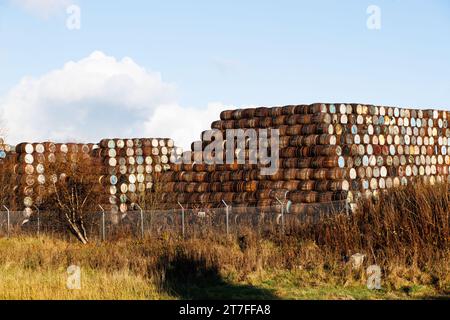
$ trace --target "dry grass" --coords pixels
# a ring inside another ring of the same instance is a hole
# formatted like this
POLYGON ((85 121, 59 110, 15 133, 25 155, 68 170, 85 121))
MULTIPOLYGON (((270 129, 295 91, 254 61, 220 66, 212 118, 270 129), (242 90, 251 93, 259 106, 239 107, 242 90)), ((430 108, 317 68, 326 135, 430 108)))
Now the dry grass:
POLYGON ((400 299, 450 297, 448 200, 450 200, 447 186, 426 187, 416 186, 393 191, 377 201, 366 202, 350 217, 339 216, 317 224, 290 226, 286 236, 271 232, 260 233, 251 228, 229 237, 216 233, 207 233, 201 238, 183 240, 173 233, 141 240, 126 239, 100 244, 93 243, 83 245, 50 238, 28 238, 0 239, 0 299, 165 299, 178 298, 195 299, 199 298, 294 299, 400 299), (382 267, 382 291, 367 290, 365 267, 375 263, 382 267), (66 289, 66 268, 73 263, 82 267, 82 289, 77 292, 66 289), (361 269, 353 270, 347 259, 356 252, 366 254, 368 258, 361 269))
MULTIPOLYGON (((448 290, 449 278, 450 222, 449 218, 450 198, 449 186, 445 184, 431 186, 417 184, 415 185, 393 190, 377 199, 363 202, 351 217, 340 216, 316 225, 307 225, 295 230, 295 237, 301 240, 312 240, 324 251, 347 258, 352 254, 359 252, 367 255, 368 263, 380 265, 383 269, 387 279, 404 278, 408 279, 421 278, 417 281, 426 280, 442 290, 448 290)), ((396 281, 391 281, 394 286, 396 281)))

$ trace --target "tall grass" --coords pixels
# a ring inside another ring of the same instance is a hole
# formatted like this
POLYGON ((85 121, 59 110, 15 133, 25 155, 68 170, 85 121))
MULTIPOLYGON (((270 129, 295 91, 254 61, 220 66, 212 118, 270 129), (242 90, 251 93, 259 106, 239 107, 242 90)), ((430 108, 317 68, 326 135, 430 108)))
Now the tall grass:
POLYGON ((450 201, 450 194, 449 187, 446 183, 433 186, 417 184, 392 190, 383 194, 379 197, 361 202, 355 212, 349 216, 339 215, 315 225, 305 225, 293 230, 292 236, 304 240, 311 240, 325 250, 329 250, 337 254, 341 254, 345 257, 357 252, 364 252, 370 261, 385 266, 391 266, 398 265, 410 267, 416 267, 422 270, 433 267, 435 263, 448 262, 450 227, 449 223, 450 201))

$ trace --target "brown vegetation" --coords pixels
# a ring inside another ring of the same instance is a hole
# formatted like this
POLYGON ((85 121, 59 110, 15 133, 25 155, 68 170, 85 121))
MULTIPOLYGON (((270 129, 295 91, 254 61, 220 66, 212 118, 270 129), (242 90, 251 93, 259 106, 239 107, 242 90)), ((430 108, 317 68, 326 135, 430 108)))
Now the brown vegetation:
POLYGON ((284 235, 275 225, 260 229, 243 226, 228 236, 212 229, 194 238, 183 239, 179 233, 168 232, 150 235, 144 240, 123 239, 105 243, 101 246, 92 243, 82 247, 75 245, 55 245, 55 240, 46 240, 41 246, 0 248, 0 265, 9 264, 12 260, 31 268, 60 268, 75 263, 91 270, 113 272, 128 271, 158 288, 163 296, 167 294, 173 297, 194 298, 233 298, 237 291, 247 293, 243 297, 275 298, 283 295, 278 292, 254 287, 264 284, 264 279, 272 279, 281 273, 284 280, 293 278, 293 286, 314 286, 333 285, 344 288, 357 285, 363 289, 367 280, 366 267, 375 264, 380 265, 382 272, 382 284, 385 293, 402 292, 407 296, 418 286, 432 288, 433 294, 448 297, 450 293, 450 241, 449 212, 450 192, 446 184, 432 186, 417 184, 412 186, 391 190, 380 197, 362 202, 357 210, 350 215, 338 214, 314 223, 292 224, 287 221, 284 235), (357 253, 365 254, 366 259, 360 269, 353 269, 349 257, 357 253))
POLYGON ((69 161, 65 162, 59 162, 50 166, 47 173, 49 177, 54 177, 48 182, 47 192, 44 196, 40 205, 41 209, 51 212, 52 220, 56 223, 65 224, 67 228, 78 240, 84 244, 88 243, 88 236, 87 225, 92 222, 93 214, 97 209, 98 200, 96 191, 99 187, 98 182, 92 168, 89 163, 90 159, 80 154, 69 161))
POLYGON ((357 210, 349 216, 339 215, 323 221, 317 224, 306 224, 292 231, 289 237, 301 240, 311 240, 322 249, 347 256, 357 252, 364 252, 372 263, 383 265, 399 265, 415 267, 422 269, 433 268, 435 262, 441 261, 448 256, 450 235, 449 216, 450 193, 448 184, 440 184, 433 186, 418 184, 391 190, 383 194, 378 198, 361 202, 357 210))

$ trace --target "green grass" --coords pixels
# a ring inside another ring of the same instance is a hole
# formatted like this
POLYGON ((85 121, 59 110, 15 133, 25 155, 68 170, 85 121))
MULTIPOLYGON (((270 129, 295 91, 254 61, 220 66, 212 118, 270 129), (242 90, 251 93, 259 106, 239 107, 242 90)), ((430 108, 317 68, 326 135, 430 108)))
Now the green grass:
POLYGON ((57 300, 86 299, 114 300, 129 299, 133 300, 144 299, 299 299, 401 299, 448 298, 449 296, 430 285, 421 285, 403 280, 398 287, 382 284, 384 289, 376 291, 367 289, 364 278, 354 276, 343 279, 321 268, 315 269, 275 269, 263 268, 242 272, 239 267, 227 265, 220 269, 211 268, 195 260, 191 271, 181 271, 177 268, 184 268, 184 261, 173 264, 168 270, 162 287, 153 275, 158 269, 154 267, 155 255, 158 255, 158 247, 150 247, 147 243, 128 241, 98 245, 92 244, 84 246, 48 238, 18 238, 16 239, 0 239, 0 299, 26 300, 59 299, 57 300), (67 277, 67 267, 72 264, 80 265, 82 269, 81 290, 69 290, 66 285, 67 277))
MULTIPOLYGON (((255 285, 261 288, 272 288, 274 294, 284 299, 299 300, 307 299, 308 300, 357 300, 380 299, 418 299, 432 296, 437 294, 433 288, 429 287, 420 287, 410 295, 401 290, 388 290, 382 287, 382 290, 369 290, 363 281, 358 282, 354 282, 348 285, 330 284, 325 282, 321 283, 307 282, 302 281, 305 277, 305 271, 292 271, 288 272, 276 272, 264 274, 263 279, 257 279, 250 282, 255 285)), ((312 276, 309 273, 308 277, 312 276)))
MULTIPOLYGON (((88 269, 82 269, 82 286, 80 290, 69 290, 66 286, 66 272, 64 268, 48 270, 42 269, 32 271, 11 266, 0 266, 0 299, 24 300, 70 300, 74 299, 115 300, 127 299, 138 300, 178 299, 177 295, 159 291, 152 282, 126 271, 110 273, 88 269)), ((360 299, 417 299, 433 297, 437 298, 441 297, 432 288, 421 286, 414 287, 412 293, 407 294, 403 291, 369 290, 363 285, 342 286, 322 284, 315 286, 308 284, 302 285, 297 283, 296 276, 300 279, 302 275, 296 275, 291 272, 272 273, 265 274, 265 280, 255 280, 217 284, 212 284, 206 287, 199 287, 193 286, 188 289, 190 294, 181 298, 194 299, 198 298, 213 299, 273 299, 306 300, 341 299, 349 300, 360 299)))

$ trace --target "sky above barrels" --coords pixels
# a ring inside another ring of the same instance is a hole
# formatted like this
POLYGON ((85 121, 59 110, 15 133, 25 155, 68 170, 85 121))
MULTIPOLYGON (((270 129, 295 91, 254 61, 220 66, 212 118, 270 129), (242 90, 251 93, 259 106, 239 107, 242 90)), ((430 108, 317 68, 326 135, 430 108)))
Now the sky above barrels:
POLYGON ((58 0, 0 0, 0 97, 1 127, 11 144, 26 141, 53 141, 95 142, 104 137, 170 137, 185 148, 217 119, 220 111, 227 108, 332 102, 366 103, 418 108, 450 109, 450 2, 446 0, 424 1, 420 0, 274 1, 240 1, 58 0), (80 29, 71 30, 66 26, 70 15, 66 11, 71 4, 80 8, 80 29), (367 22, 372 14, 366 10, 374 4, 381 12, 380 29, 368 29, 367 22))

